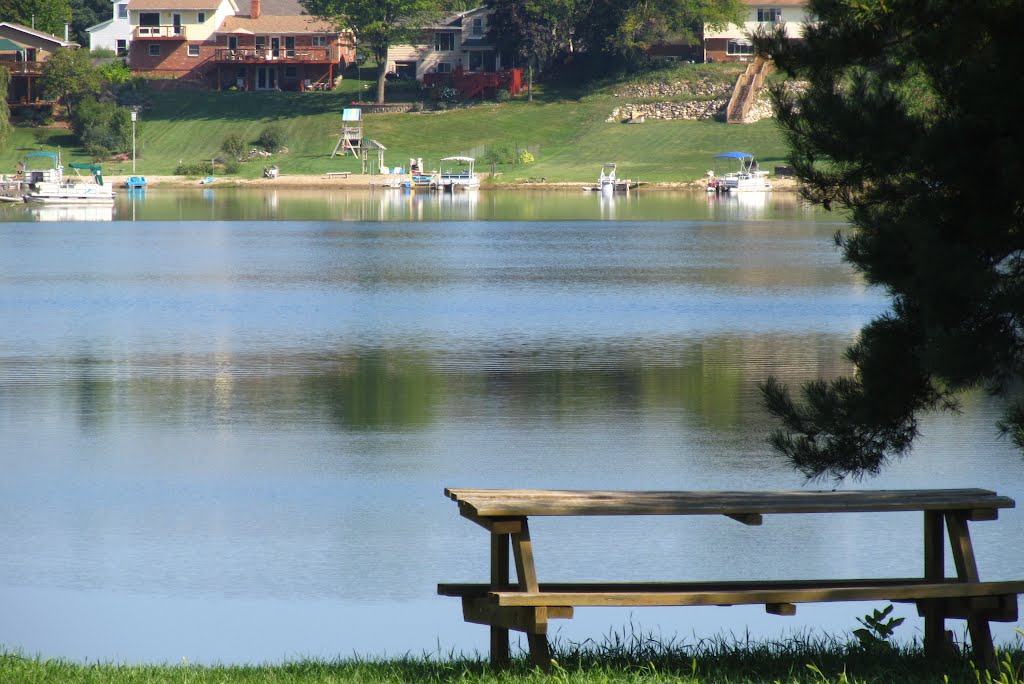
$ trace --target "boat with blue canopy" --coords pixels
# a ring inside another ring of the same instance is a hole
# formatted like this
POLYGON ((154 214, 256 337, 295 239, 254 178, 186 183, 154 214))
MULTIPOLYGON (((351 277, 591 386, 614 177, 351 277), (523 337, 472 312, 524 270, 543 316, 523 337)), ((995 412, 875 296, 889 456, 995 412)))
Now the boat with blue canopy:
POLYGON ((771 190, 772 186, 768 178, 768 172, 761 171, 753 155, 747 152, 733 151, 715 155, 714 160, 732 160, 738 162, 738 170, 718 175, 712 170, 707 171, 708 180, 707 191, 719 193, 724 192, 763 191, 771 190))

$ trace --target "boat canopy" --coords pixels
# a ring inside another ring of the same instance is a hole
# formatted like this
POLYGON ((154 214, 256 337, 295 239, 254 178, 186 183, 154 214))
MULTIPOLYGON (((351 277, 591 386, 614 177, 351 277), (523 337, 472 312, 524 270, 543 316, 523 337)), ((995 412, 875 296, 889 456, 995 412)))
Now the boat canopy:
POLYGON ((742 159, 741 160, 753 158, 752 154, 744 152, 729 152, 718 154, 714 158, 742 159))
POLYGON ((91 164, 73 163, 68 166, 73 169, 86 170, 94 172, 98 171, 102 171, 102 167, 95 164, 91 164))
POLYGON ((55 159, 57 159, 57 154, 50 152, 30 152, 25 155, 26 158, 38 158, 45 157, 55 159))
POLYGON ((447 157, 441 159, 442 162, 456 162, 470 164, 468 163, 472 163, 476 160, 471 157, 457 156, 447 157))

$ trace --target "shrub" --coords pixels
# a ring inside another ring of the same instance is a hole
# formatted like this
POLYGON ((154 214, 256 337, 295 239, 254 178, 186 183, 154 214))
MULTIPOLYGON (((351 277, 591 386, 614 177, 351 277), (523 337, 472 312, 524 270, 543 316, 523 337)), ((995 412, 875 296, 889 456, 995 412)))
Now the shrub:
POLYGON ((71 125, 84 149, 106 150, 107 154, 114 152, 129 152, 132 147, 132 128, 130 112, 112 102, 98 102, 94 97, 85 97, 73 111, 71 125))
POLYGON ((438 95, 440 102, 445 103, 449 106, 455 105, 458 103, 459 93, 455 88, 446 86, 446 87, 441 88, 438 95))
POLYGON ((283 127, 277 124, 272 124, 263 129, 257 141, 260 146, 264 148, 267 152, 276 153, 287 144, 287 135, 283 127))
POLYGON ((500 103, 507 102, 511 99, 511 95, 509 89, 501 89, 496 92, 495 100, 500 103))
POLYGON ((236 133, 231 133, 222 141, 220 149, 225 153, 230 160, 239 160, 246 152, 246 142, 240 134, 236 133))
POLYGON ((518 158, 517 163, 522 164, 527 164, 532 163, 536 160, 534 156, 530 151, 523 149, 519 154, 518 158))
POLYGON ((481 157, 481 161, 486 164, 509 164, 514 162, 514 154, 509 145, 498 145, 496 146, 489 146, 481 157))
POLYGON ((125 83, 131 79, 132 75, 130 70, 123 60, 108 63, 98 68, 98 71, 103 80, 113 86, 119 86, 125 83))
POLYGON ((222 171, 224 174, 231 175, 237 174, 240 170, 241 164, 237 159, 229 159, 224 161, 222 171))
POLYGON ((213 174, 213 161, 199 161, 201 162, 189 163, 180 162, 175 171, 175 175, 194 176, 208 176, 213 174))

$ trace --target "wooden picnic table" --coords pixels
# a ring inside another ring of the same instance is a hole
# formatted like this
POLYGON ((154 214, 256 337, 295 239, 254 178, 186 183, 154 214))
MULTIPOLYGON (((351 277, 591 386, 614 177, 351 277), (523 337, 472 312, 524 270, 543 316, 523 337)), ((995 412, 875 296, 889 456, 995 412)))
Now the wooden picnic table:
POLYGON ((501 668, 509 659, 509 630, 526 632, 533 663, 546 669, 551 663, 546 633, 549 619, 571 618, 576 606, 663 606, 764 604, 768 613, 794 615, 797 603, 876 600, 914 603, 925 620, 925 650, 932 655, 944 652, 950 644, 944 621, 951 618, 967 619, 975 661, 987 669, 996 666, 989 621, 1016 621, 1018 593, 1024 593, 1024 581, 981 582, 968 528, 968 521, 997 520, 999 509, 1015 507, 1014 500, 985 489, 817 491, 603 491, 503 489, 445 489, 445 495, 457 502, 461 515, 490 531, 490 581, 476 584, 439 584, 439 594, 461 597, 465 621, 491 626, 491 663, 501 668), (722 515, 747 525, 761 525, 765 515, 920 511, 924 512, 923 576, 906 578, 725 582, 540 583, 537 573, 528 521, 530 516, 695 515, 722 515), (945 577, 944 531, 947 535, 957 577, 945 577), (510 550, 517 580, 511 581, 510 550))

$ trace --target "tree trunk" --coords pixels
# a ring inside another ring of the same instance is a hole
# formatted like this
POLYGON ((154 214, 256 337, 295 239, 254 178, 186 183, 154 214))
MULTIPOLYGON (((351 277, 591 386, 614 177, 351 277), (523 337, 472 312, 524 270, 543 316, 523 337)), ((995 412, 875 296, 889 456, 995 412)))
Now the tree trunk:
POLYGON ((377 61, 378 63, 377 70, 376 104, 384 104, 387 67, 387 50, 385 50, 383 56, 377 55, 377 61))

